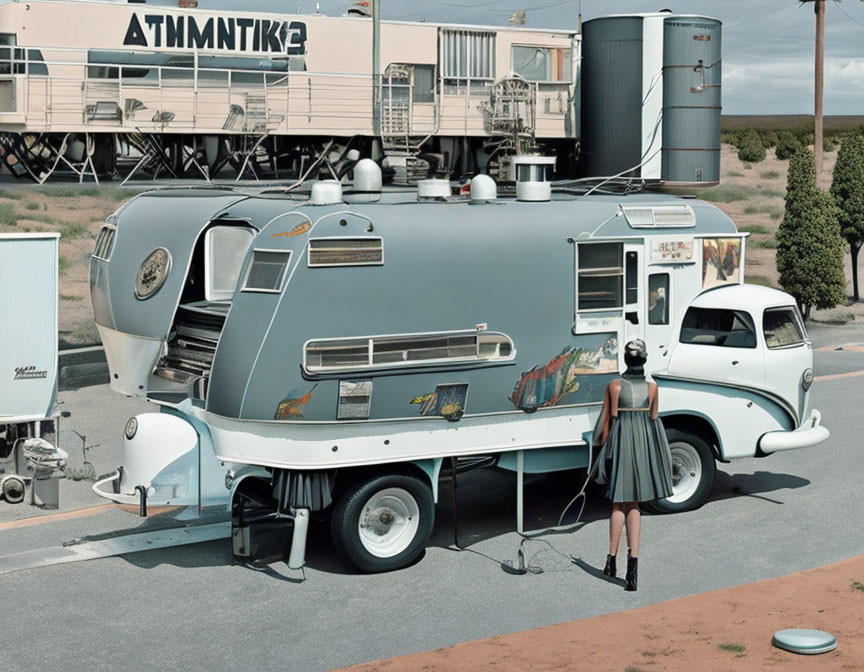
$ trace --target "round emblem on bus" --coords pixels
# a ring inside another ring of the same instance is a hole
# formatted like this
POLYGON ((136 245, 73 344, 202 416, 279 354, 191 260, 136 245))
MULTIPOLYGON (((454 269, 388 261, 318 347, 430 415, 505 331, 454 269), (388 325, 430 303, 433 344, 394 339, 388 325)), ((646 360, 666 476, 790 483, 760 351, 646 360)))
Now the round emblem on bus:
POLYGON ((137 274, 135 292, 136 297, 141 300, 147 299, 156 293, 164 283, 170 271, 171 261, 171 256, 166 248, 157 248, 142 262, 137 274))
POLYGON ((137 432, 138 426, 137 418, 133 417, 127 421, 125 428, 125 435, 128 440, 133 439, 137 432))

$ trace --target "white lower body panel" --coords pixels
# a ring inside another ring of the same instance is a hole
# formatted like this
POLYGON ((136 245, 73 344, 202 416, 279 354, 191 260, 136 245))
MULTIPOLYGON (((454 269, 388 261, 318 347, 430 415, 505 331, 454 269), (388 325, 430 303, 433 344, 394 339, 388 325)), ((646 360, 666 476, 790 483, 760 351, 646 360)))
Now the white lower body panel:
POLYGON ((355 423, 281 422, 240 420, 223 417, 197 409, 191 411, 209 427, 217 458, 224 461, 297 470, 327 469, 475 454, 493 453, 585 444, 583 434, 591 432, 599 407, 586 407, 539 410, 535 414, 516 413, 462 418, 458 423, 440 419, 410 419, 355 423))

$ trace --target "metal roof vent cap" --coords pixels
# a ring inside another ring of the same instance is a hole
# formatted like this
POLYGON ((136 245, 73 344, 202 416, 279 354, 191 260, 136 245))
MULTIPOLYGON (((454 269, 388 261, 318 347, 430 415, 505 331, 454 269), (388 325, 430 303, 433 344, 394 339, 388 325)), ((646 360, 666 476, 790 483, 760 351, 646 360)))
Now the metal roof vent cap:
POLYGON ((472 178, 470 186, 470 198, 472 202, 479 203, 491 201, 497 199, 497 186, 494 179, 488 175, 480 174, 472 178))
POLYGON ((418 201, 435 201, 446 200, 451 194, 450 183, 448 179, 426 179, 417 181, 418 189, 418 201))
POLYGON ((522 201, 539 202, 551 200, 551 175, 555 165, 555 157, 548 157, 536 155, 523 155, 513 157, 512 162, 514 166, 516 175, 516 190, 517 200, 522 201))
POLYGON ((383 182, 381 169, 375 161, 369 158, 365 158, 358 161, 353 169, 354 173, 354 190, 357 192, 381 192, 383 182))
POLYGON ((313 183, 310 198, 310 202, 315 205, 325 205, 338 204, 343 202, 342 191, 342 186, 340 182, 336 180, 324 180, 313 183))

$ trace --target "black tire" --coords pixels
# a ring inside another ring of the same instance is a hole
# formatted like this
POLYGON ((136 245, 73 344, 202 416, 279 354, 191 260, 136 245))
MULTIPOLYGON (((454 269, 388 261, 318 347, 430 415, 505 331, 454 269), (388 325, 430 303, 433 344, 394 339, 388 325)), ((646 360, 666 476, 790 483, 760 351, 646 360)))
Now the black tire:
POLYGON ((3 480, 2 491, 2 496, 9 504, 17 504, 23 502, 25 498, 26 488, 24 480, 16 475, 12 475, 3 480))
POLYGON ((645 504, 644 508, 649 511, 661 514, 685 512, 700 508, 709 498, 715 480, 716 468, 714 455, 709 445, 700 436, 676 429, 667 429, 666 432, 672 454, 673 484, 675 491, 672 498, 662 499, 645 504), (682 498, 681 488, 688 493, 686 497, 682 498), (683 473, 689 466, 689 473, 683 473))
POLYGON ((334 507, 331 523, 331 533, 336 550, 356 568, 365 573, 376 573, 396 570, 412 564, 423 552, 430 537, 434 524, 435 507, 430 485, 413 476, 401 474, 379 475, 352 483, 342 491, 334 507), (361 536, 361 522, 367 531, 361 536), (368 509, 367 504, 377 504, 373 509, 368 509), (381 512, 374 518, 374 512, 381 512))

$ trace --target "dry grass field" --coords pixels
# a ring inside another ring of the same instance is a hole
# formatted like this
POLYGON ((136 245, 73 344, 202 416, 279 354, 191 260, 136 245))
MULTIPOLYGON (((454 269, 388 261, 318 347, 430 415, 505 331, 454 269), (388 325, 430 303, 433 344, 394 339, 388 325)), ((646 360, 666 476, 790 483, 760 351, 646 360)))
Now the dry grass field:
MULTIPOLYGON (((89 259, 95 239, 104 220, 125 200, 134 196, 135 191, 113 187, 86 187, 17 185, 0 190, 0 232, 17 231, 60 231, 60 346, 92 344, 98 341, 89 299, 89 259)), ((750 232, 745 261, 746 281, 778 287, 775 263, 775 233, 783 217, 786 176, 789 162, 776 159, 773 149, 769 149, 767 159, 754 165, 738 161, 736 148, 724 144, 721 156, 721 186, 688 192, 715 204, 732 218, 741 230, 750 232)), ((813 320, 841 323, 864 318, 864 301, 854 305, 850 302, 829 311, 815 311, 813 320)), ((821 186, 828 189, 837 153, 827 152, 821 186)), ((852 277, 847 253, 847 279, 852 277)))
MULTIPOLYGON (((812 115, 722 115, 721 128, 724 132, 737 132, 752 129, 759 131, 780 131, 787 130, 791 131, 804 130, 812 131, 814 124, 814 119, 812 115)), ((826 133, 840 133, 849 131, 864 125, 864 116, 825 115, 824 120, 824 129, 826 133)))

